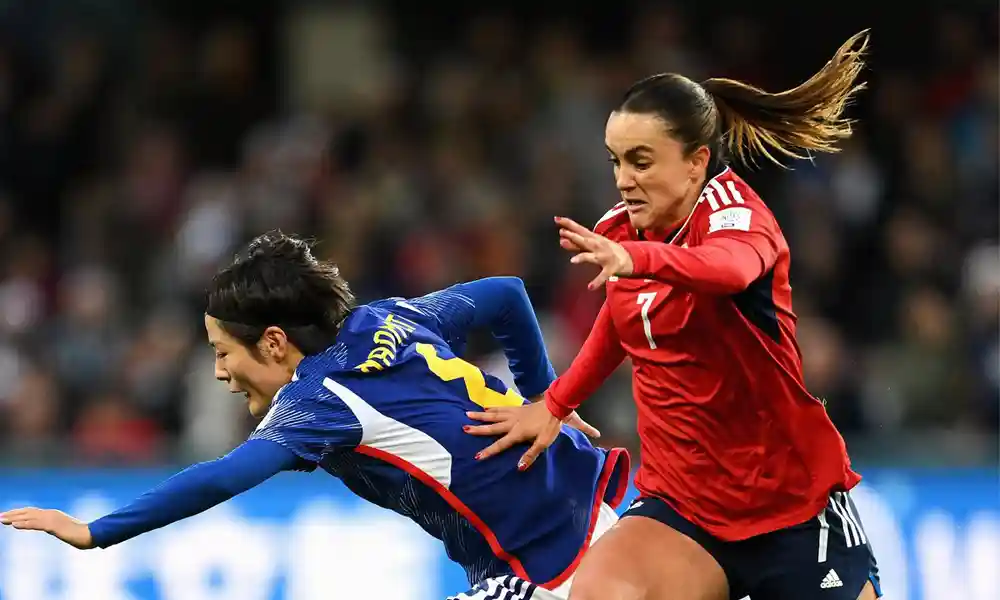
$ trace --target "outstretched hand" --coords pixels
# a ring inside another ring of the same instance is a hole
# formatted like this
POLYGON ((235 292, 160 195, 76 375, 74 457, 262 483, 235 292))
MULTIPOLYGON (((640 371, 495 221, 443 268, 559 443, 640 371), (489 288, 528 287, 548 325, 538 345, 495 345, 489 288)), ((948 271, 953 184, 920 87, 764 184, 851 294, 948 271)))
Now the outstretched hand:
POLYGON ((603 284, 612 276, 630 276, 633 272, 633 263, 630 255, 621 245, 584 227, 573 220, 565 217, 555 217, 555 221, 560 228, 560 245, 565 249, 577 253, 570 259, 573 264, 590 263, 599 266, 602 270, 588 285, 588 289, 593 290, 603 284))
POLYGON ((78 549, 89 549, 94 547, 92 536, 87 524, 58 510, 28 507, 15 509, 0 514, 0 524, 11 526, 16 529, 24 530, 43 531, 78 549))

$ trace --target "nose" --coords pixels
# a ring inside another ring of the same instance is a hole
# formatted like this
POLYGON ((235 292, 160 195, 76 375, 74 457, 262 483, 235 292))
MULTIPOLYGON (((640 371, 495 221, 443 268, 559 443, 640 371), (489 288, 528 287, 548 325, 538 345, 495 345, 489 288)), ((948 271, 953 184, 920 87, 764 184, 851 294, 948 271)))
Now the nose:
POLYGON ((220 381, 224 382, 228 382, 230 378, 229 373, 217 365, 215 368, 215 378, 220 381))
POLYGON ((616 177, 616 186, 619 191, 625 192, 635 188, 635 181, 634 176, 631 170, 624 165, 617 170, 616 177))

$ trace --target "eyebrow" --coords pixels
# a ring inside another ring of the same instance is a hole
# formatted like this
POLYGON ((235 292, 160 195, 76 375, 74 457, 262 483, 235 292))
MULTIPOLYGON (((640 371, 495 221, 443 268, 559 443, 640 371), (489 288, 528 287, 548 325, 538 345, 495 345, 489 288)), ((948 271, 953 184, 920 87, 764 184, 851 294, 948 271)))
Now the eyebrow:
MULTIPOLYGON (((630 148, 623 153, 626 157, 633 156, 638 153, 643 152, 649 153, 653 153, 653 148, 645 144, 641 144, 630 148)), ((610 154, 616 154, 610 147, 606 145, 606 149, 610 154)))

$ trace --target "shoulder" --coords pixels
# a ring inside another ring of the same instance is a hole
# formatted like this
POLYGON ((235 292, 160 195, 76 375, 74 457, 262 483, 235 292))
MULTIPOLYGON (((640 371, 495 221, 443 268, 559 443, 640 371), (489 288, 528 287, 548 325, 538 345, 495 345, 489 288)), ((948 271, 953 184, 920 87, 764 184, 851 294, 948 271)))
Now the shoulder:
POLYGON ((271 411, 291 409, 307 411, 312 410, 317 403, 331 396, 331 392, 324 386, 324 378, 321 374, 314 375, 310 373, 303 376, 297 373, 295 379, 279 389, 272 400, 271 411))
POLYGON ((712 213, 730 207, 747 207, 753 209, 761 208, 767 210, 766 206, 761 198, 745 180, 737 174, 728 166, 722 173, 710 179, 705 186, 700 201, 707 205, 712 213))
POLYGON ((419 324, 425 324, 425 321, 440 322, 443 313, 449 313, 462 308, 475 306, 474 298, 465 292, 466 288, 478 282, 464 282, 414 298, 393 297, 374 302, 371 306, 382 311, 382 316, 389 312, 419 324))
POLYGON ((268 412, 258 426, 257 431, 270 428, 290 427, 295 428, 311 424, 338 423, 350 416, 350 408, 340 396, 344 387, 334 380, 340 376, 332 375, 317 375, 298 378, 282 387, 275 395, 268 412))
POLYGON ((626 207, 624 202, 619 202, 610 209, 598 220, 593 229, 594 232, 613 240, 619 241, 630 239, 630 231, 631 225, 626 207))
POLYGON ((369 329, 378 324, 380 320, 384 319, 387 310, 392 304, 391 299, 385 299, 362 305, 355 307, 344 321, 341 331, 348 331, 352 332, 369 329))
POLYGON ((699 209, 701 227, 707 234, 723 230, 750 231, 754 226, 769 225, 774 222, 773 214, 760 197, 749 184, 729 167, 723 172, 709 180, 704 189, 698 203, 703 206, 699 209))
POLYGON ((380 331, 387 330, 391 332, 402 331, 409 333, 414 329, 419 322, 419 318, 425 314, 409 301, 402 298, 389 298, 356 307, 344 322, 338 335, 338 341, 354 350, 356 345, 369 345, 378 341, 374 337, 380 331), (411 322, 417 319, 417 323, 411 322))
POLYGON ((294 380, 279 389, 273 398, 268 411, 255 429, 255 434, 261 434, 266 431, 314 421, 316 417, 315 406, 317 402, 319 391, 312 378, 294 380))

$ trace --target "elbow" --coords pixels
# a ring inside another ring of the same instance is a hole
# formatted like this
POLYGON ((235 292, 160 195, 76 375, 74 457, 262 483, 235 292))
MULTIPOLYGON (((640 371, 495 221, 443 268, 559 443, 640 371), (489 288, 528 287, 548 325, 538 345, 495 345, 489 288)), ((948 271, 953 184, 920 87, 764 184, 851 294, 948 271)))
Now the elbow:
POLYGON ((526 294, 526 287, 522 279, 516 276, 498 276, 493 278, 498 284, 502 285, 505 290, 515 294, 526 294))
POLYGON ((748 273, 736 273, 720 283, 720 293, 724 295, 735 295, 744 292, 753 284, 757 277, 748 273))
POLYGON ((739 260, 738 258, 718 267, 714 271, 715 275, 711 286, 714 292, 723 295, 734 295, 744 292, 765 273, 765 264, 755 256, 753 260, 739 260))
POLYGON ((526 287, 522 279, 516 276, 498 276, 490 279, 496 282, 501 289, 504 297, 512 301, 520 301, 530 307, 531 306, 526 287))

